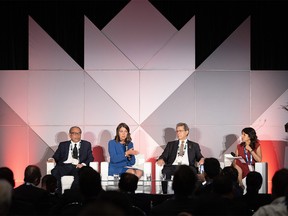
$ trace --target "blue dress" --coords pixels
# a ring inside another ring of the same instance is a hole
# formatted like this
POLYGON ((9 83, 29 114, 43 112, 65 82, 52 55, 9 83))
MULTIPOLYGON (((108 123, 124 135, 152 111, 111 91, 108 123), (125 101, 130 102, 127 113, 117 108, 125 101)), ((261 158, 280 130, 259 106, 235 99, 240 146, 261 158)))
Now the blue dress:
MULTIPOLYGON (((135 164, 135 156, 133 155, 131 155, 130 160, 126 157, 125 156, 125 152, 126 150, 125 145, 121 144, 120 142, 116 142, 116 140, 112 139, 114 140, 110 140, 108 144, 108 151, 110 156, 110 160, 108 174, 109 176, 113 176, 114 174, 118 174, 120 175, 125 172, 130 168, 126 168, 126 166, 131 166, 135 164)), ((133 144, 134 143, 130 142, 128 144, 128 149, 129 149, 133 148, 133 144)))

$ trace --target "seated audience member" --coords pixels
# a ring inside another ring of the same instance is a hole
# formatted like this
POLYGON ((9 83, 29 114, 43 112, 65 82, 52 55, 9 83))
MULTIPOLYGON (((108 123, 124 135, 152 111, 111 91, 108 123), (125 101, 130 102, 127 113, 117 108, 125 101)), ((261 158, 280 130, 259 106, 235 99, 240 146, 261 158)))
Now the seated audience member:
MULTIPOLYGON (((11 206, 9 211, 9 215, 32 215, 36 214, 34 207, 30 202, 26 202, 21 200, 15 199, 15 198, 12 192, 12 201, 11 206)), ((0 170, 0 179, 5 180, 7 180, 10 184, 12 188, 12 190, 15 186, 14 174, 12 170, 10 168, 6 167, 1 167, 0 170)))
POLYGON ((255 216, 269 216, 273 215, 280 216, 287 216, 288 214, 288 205, 287 207, 288 202, 287 198, 288 194, 288 169, 284 168, 281 169, 277 171, 276 171, 272 178, 272 197, 273 201, 270 204, 259 207, 259 209, 252 215, 255 216))
POLYGON ((64 191, 64 192, 60 198, 59 202, 51 209, 51 214, 74 215, 78 215, 81 210, 87 205, 95 200, 99 194, 103 191, 101 183, 101 177, 99 173, 91 167, 87 166, 83 166, 83 167, 79 169, 79 188, 72 188, 64 191))
POLYGON ((51 203, 51 205, 54 205, 58 203, 60 197, 59 194, 56 193, 57 185, 57 181, 56 177, 50 174, 46 174, 48 175, 43 176, 41 180, 41 188, 47 191, 49 195, 49 199, 51 203))
POLYGON ((196 199, 193 195, 195 188, 197 180, 197 176, 194 170, 190 166, 186 165, 180 165, 176 170, 174 176, 172 184, 172 188, 174 192, 173 198, 167 200, 161 203, 152 208, 150 215, 176 215, 180 214, 188 213, 193 215, 195 209, 196 203, 196 199))
POLYGON ((119 189, 121 192, 132 193, 134 194, 138 186, 138 182, 139 178, 136 176, 130 173, 122 173, 120 177, 120 179, 118 185, 119 189))
POLYGON ((130 201, 132 205, 136 206, 146 213, 147 214, 149 214, 151 207, 151 199, 150 194, 140 193, 136 193, 136 190, 138 186, 138 180, 139 180, 137 176, 133 174, 129 173, 122 173, 120 177, 119 184, 118 184, 120 192, 124 193, 130 201))
POLYGON ((247 193, 240 197, 238 198, 240 199, 247 203, 248 206, 251 211, 251 214, 255 212, 259 207, 268 204, 270 204, 272 200, 271 194, 259 194, 259 191, 262 185, 263 178, 262 178, 261 174, 255 171, 253 171, 248 173, 246 179, 247 193))
POLYGON ((199 196, 203 194, 211 193, 213 188, 213 179, 219 175, 221 171, 221 169, 220 162, 215 158, 205 158, 204 161, 204 174, 205 182, 203 182, 200 186, 198 185, 196 190, 195 195, 199 196))
POLYGON ((81 216, 100 215, 107 216, 113 215, 117 216, 136 215, 138 214, 131 214, 133 213, 132 208, 132 204, 131 204, 126 196, 123 196, 123 193, 119 191, 115 191, 110 190, 112 191, 102 191, 96 199, 92 202, 85 206, 84 207, 79 214, 81 216))
POLYGON ((10 213, 10 209, 12 201, 12 193, 13 189, 11 185, 8 181, 4 179, 0 179, 0 215, 2 215, 4 216, 9 214, 10 213))
POLYGON ((234 160, 233 165, 237 170, 238 172, 238 180, 240 185, 244 190, 244 186, 242 180, 242 179, 246 177, 249 172, 255 170, 255 162, 261 162, 262 160, 262 152, 259 140, 258 139, 256 132, 253 128, 249 127, 242 129, 241 139, 242 137, 242 143, 238 144, 235 153, 236 156, 241 156, 244 161, 245 159, 245 163, 243 163, 238 159, 234 160))
POLYGON ((66 175, 70 175, 74 176, 74 180, 71 186, 72 189, 77 189, 79 185, 78 184, 79 177, 78 172, 81 167, 85 166, 89 166, 90 162, 95 161, 92 152, 92 148, 91 143, 85 140, 81 140, 81 136, 82 132, 79 126, 74 126, 69 129, 69 134, 70 140, 59 143, 59 145, 52 158, 48 158, 48 162, 53 162, 57 164, 51 171, 52 175, 57 178, 57 191, 60 195, 62 192, 61 177, 66 175))
POLYGON ((116 134, 114 139, 109 141, 108 145, 108 149, 110 157, 110 160, 108 174, 109 176, 118 175, 120 176, 121 174, 126 172, 134 174, 139 178, 141 178, 143 174, 142 170, 132 168, 132 167, 135 163, 135 157, 139 152, 135 150, 134 149, 134 145, 132 141, 132 139, 130 135, 130 130, 129 126, 125 123, 121 123, 117 126, 116 130, 116 134))
POLYGON ((228 166, 223 168, 220 174, 223 175, 225 175, 231 178, 233 182, 233 185, 234 197, 240 197, 242 196, 244 192, 243 188, 239 185, 238 178, 238 172, 236 168, 232 166, 228 166))
POLYGON ((8 181, 11 185, 13 189, 15 186, 14 174, 12 170, 10 168, 6 167, 0 167, 0 179, 4 179, 8 181))
POLYGON ((48 208, 50 208, 49 196, 48 192, 44 190, 41 188, 37 187, 39 184, 41 180, 41 172, 39 167, 35 165, 28 165, 25 170, 24 175, 24 184, 21 185, 15 188, 13 194, 15 200, 23 201, 33 205, 37 214, 45 214, 48 212, 48 208))
POLYGON ((101 183, 101 175, 95 170, 91 167, 85 166, 86 167, 82 167, 79 171, 79 189, 81 194, 83 198, 83 205, 85 205, 95 200, 96 198, 103 190, 101 183))
POLYGON ((249 210, 247 206, 244 202, 239 202, 235 200, 233 188, 233 181, 229 176, 225 175, 219 175, 213 179, 212 189, 212 193, 208 193, 201 195, 197 201, 196 210, 195 215, 248 215, 250 214, 249 210))

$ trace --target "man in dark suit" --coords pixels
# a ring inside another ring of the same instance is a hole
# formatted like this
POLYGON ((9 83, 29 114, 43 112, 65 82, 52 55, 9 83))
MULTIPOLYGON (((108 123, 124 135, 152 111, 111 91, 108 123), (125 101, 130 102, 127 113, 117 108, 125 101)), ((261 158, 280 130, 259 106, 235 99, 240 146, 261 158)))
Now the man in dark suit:
POLYGON ((90 142, 81 139, 82 130, 77 126, 72 126, 69 131, 69 136, 71 140, 62 142, 59 145, 52 158, 48 158, 48 162, 55 162, 56 166, 52 169, 51 174, 57 178, 58 184, 58 192, 60 193, 62 192, 61 181, 61 177, 65 175, 70 175, 74 176, 74 180, 72 184, 71 189, 78 189, 79 179, 78 172, 81 167, 85 166, 89 166, 90 161, 91 162, 95 160, 92 154, 92 147, 90 142))
POLYGON ((15 188, 13 192, 13 198, 11 210, 11 215, 25 214, 30 215, 34 214, 39 215, 43 215, 47 213, 50 207, 49 196, 48 192, 43 189, 38 187, 42 176, 41 172, 39 167, 35 165, 28 165, 25 170, 24 175, 24 184, 21 185, 15 188))
MULTIPOLYGON (((165 175, 166 180, 170 180, 172 175, 174 175, 175 171, 179 165, 187 165, 191 166, 193 170, 197 173, 197 170, 195 164, 196 160, 201 166, 204 162, 204 158, 202 154, 201 155, 201 150, 199 144, 191 141, 187 139, 189 132, 189 128, 187 124, 181 122, 176 125, 177 140, 169 142, 168 143, 160 157, 158 158, 157 163, 160 166, 164 166, 162 170, 162 174, 165 175)), ((162 190, 165 195, 167 192, 167 181, 162 181, 162 190)))

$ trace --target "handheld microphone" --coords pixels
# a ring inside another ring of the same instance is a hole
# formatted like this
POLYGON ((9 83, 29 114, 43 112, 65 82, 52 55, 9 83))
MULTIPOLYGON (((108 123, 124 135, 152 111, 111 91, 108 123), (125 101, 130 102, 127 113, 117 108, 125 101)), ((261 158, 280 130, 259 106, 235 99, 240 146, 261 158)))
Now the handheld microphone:
POLYGON ((236 157, 236 154, 233 152, 229 153, 234 157, 236 157))
MULTIPOLYGON (((125 143, 125 150, 127 153, 128 149, 128 145, 129 144, 125 143)), ((128 154, 127 159, 130 160, 131 160, 131 158, 128 154)))

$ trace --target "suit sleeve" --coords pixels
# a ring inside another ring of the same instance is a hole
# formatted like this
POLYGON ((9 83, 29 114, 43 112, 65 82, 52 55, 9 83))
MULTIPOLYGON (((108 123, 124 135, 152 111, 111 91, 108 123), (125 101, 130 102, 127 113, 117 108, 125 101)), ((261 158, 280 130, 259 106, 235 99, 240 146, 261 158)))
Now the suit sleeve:
POLYGON ((163 152, 158 159, 159 161, 159 159, 163 159, 166 164, 171 153, 171 142, 168 142, 163 152))
POLYGON ((201 158, 205 158, 204 157, 201 152, 200 145, 197 143, 194 144, 195 148, 195 152, 196 156, 195 154, 197 162, 199 162, 201 158))
POLYGON ((67 161, 67 156, 68 156, 67 154, 66 145, 69 145, 65 142, 60 142, 57 149, 56 150, 53 156, 52 155, 52 159, 53 157, 56 163, 61 163, 65 161, 66 159, 67 161))
POLYGON ((90 142, 86 141, 87 148, 86 149, 86 157, 84 161, 85 164, 87 165, 91 164, 89 163, 94 161, 94 158, 92 152, 92 146, 90 142))

